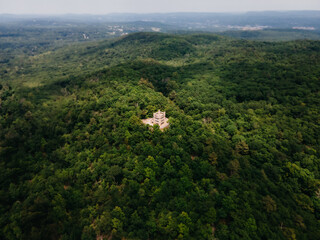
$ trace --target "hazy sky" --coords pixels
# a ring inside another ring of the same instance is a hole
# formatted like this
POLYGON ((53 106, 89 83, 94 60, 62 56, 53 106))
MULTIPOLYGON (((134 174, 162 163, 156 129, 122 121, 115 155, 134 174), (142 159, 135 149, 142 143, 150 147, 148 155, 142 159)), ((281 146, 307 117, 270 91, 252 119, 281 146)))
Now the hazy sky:
POLYGON ((84 13, 101 14, 117 12, 150 13, 159 12, 236 12, 249 11, 272 10, 320 10, 320 0, 0 0, 0 13, 35 13, 50 14, 73 13, 84 13))

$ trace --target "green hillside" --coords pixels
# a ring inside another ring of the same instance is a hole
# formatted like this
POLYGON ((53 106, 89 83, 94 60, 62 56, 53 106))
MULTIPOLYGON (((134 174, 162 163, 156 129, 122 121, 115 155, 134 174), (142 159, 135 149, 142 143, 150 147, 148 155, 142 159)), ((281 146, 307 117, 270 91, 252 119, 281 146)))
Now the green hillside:
MULTIPOLYGON (((319 239, 320 233, 320 41, 260 42, 233 39, 210 34, 178 35, 151 33, 138 33, 107 41, 73 44, 31 55, 20 53, 0 65, 0 239, 239 239, 319 239), (162 132, 158 126, 150 127, 142 124, 141 119, 150 117, 159 109, 165 111, 171 126, 162 132)), ((7 53, 18 50, 7 48, 7 53)))

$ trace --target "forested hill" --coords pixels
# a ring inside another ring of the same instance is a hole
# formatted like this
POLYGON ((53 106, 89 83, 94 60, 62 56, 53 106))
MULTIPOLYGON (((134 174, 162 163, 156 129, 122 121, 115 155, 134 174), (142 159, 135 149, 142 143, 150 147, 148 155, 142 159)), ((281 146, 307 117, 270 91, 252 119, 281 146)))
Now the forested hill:
POLYGON ((1 63, 0 90, 0 239, 227 239, 320 239, 320 41, 262 42, 239 40, 208 34, 180 35, 137 33, 114 40, 69 45, 59 49, 30 54, 15 48, 6 48, 6 54, 19 52, 1 63), (151 128, 142 124, 141 119, 148 118, 158 109, 165 110, 171 127, 161 132, 157 126, 151 128))

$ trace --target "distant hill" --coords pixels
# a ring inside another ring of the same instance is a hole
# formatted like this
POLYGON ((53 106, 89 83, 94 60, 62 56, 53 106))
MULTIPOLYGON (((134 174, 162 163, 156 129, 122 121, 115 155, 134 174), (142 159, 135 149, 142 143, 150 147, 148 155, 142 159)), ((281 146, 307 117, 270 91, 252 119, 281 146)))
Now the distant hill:
POLYGON ((122 13, 102 15, 83 15, 71 14, 50 16, 36 15, 19 15, 1 14, 0 19, 2 23, 32 20, 52 22, 62 22, 85 23, 89 24, 98 23, 110 23, 119 22, 123 23, 140 21, 147 22, 156 22, 169 25, 177 29, 187 29, 213 31, 219 31, 229 29, 235 29, 241 27, 250 27, 279 28, 308 27, 320 31, 320 11, 262 11, 260 12, 228 13, 168 13, 138 14, 122 13))

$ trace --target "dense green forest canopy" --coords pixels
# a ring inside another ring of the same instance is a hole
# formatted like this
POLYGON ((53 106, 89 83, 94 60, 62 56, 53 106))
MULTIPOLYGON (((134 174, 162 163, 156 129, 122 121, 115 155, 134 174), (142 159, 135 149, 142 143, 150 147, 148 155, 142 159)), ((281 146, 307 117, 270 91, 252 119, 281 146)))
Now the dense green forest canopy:
POLYGON ((6 54, 1 55, 0 106, 0 239, 315 239, 320 237, 320 42, 307 40, 286 42, 259 42, 233 39, 211 34, 197 34, 179 35, 148 33, 138 33, 111 40, 68 45, 57 48, 45 48, 39 53, 19 52, 22 48, 6 48, 6 54), (165 110, 171 127, 161 132, 157 126, 149 127, 141 123, 141 119, 149 117, 158 109, 165 110))

